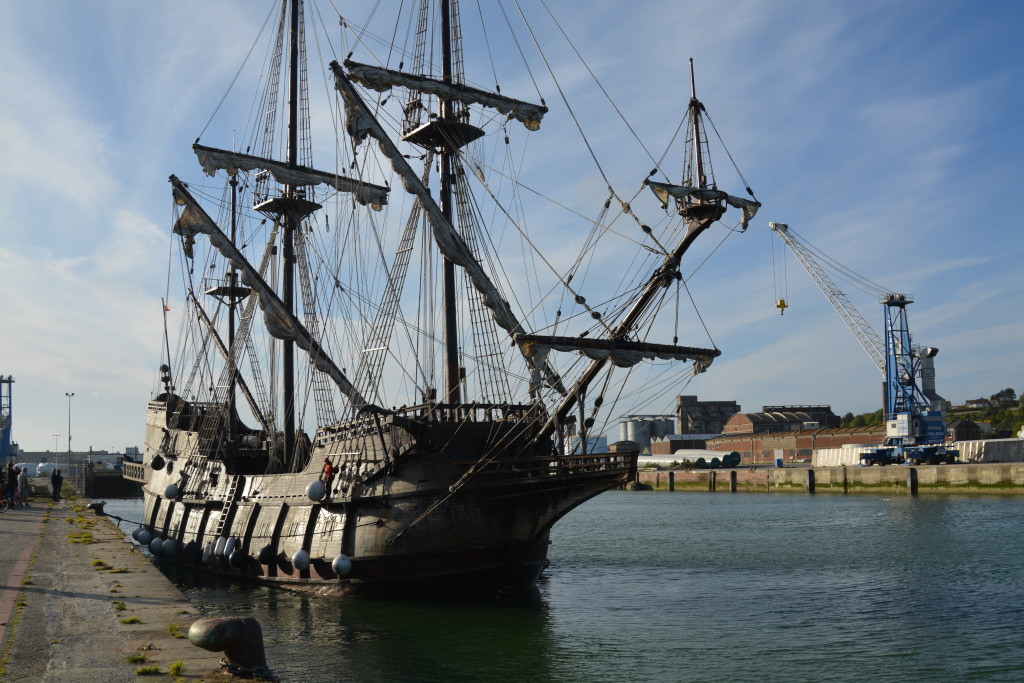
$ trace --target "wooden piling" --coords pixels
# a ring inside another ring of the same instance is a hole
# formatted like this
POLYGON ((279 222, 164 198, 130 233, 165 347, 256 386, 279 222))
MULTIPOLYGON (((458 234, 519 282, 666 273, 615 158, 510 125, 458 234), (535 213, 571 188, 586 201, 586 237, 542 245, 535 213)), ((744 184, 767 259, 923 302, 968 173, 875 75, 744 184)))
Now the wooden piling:
POLYGON ((675 490, 675 472, 671 470, 668 474, 668 490, 671 492, 675 490))
POLYGON ((708 491, 714 492, 716 489, 716 484, 717 472, 713 470, 709 472, 708 481, 708 491))
POLYGON ((809 468, 807 471, 806 489, 809 494, 815 494, 815 473, 813 469, 809 468))
POLYGON ((729 474, 729 488, 730 492, 737 492, 737 473, 735 470, 731 470, 729 474))
POLYGON ((847 467, 843 466, 842 470, 843 476, 843 493, 847 495, 849 486, 848 477, 847 467))

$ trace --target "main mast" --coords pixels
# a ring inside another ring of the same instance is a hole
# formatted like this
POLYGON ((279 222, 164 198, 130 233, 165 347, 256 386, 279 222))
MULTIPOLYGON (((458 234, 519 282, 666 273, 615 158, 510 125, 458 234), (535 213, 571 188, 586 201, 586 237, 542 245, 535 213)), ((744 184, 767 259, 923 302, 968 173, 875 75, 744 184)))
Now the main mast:
MULTIPOLYGON (((445 387, 444 402, 454 404, 461 403, 460 370, 458 344, 455 280, 455 264, 449 259, 443 256, 443 295, 445 358, 445 387)), ((439 158, 440 191, 439 202, 442 213, 448 221, 452 223, 452 160, 454 150, 443 137, 439 158)), ((442 17, 442 80, 450 86, 453 80, 452 67, 452 33, 450 0, 441 0, 440 6, 442 17)), ((440 118, 443 126, 449 125, 454 119, 451 101, 440 99, 440 118)))
MULTIPOLYGON (((295 285, 296 262, 295 247, 295 235, 303 219, 322 207, 306 198, 305 186, 289 181, 284 183, 281 196, 268 199, 255 207, 259 211, 280 220, 283 228, 282 243, 283 260, 280 298, 288 318, 294 318, 296 308, 295 285)), ((298 171, 308 171, 300 162, 299 135, 301 86, 300 57, 301 42, 304 38, 302 30, 302 0, 281 0, 288 9, 288 108, 286 157, 284 166, 291 177, 298 171)), ((284 443, 283 458, 287 465, 294 466, 296 437, 295 364, 295 341, 287 337, 282 340, 282 371, 281 408, 284 443)))
MULTIPOLYGON (((288 73, 289 82, 287 164, 293 170, 298 164, 298 53, 300 0, 293 0, 291 4, 288 73)), ((284 339, 282 353, 282 369, 283 377, 282 400, 284 435, 284 461, 289 464, 293 461, 295 442, 295 401, 294 342, 284 339)), ((295 271, 294 237, 299 220, 296 210, 286 211, 284 218, 282 295, 287 311, 294 314, 295 308, 294 281, 295 271)), ((288 184, 283 195, 293 201, 296 197, 296 187, 288 184)))

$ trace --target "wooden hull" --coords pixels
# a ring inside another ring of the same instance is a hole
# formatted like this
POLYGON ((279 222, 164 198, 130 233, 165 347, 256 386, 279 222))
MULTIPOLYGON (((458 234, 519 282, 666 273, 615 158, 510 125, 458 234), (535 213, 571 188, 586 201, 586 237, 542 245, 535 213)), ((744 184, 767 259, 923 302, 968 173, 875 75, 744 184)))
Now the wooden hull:
POLYGON ((529 425, 517 416, 476 420, 464 410, 450 421, 442 415, 411 412, 361 420, 320 431, 303 470, 278 474, 243 474, 247 461, 198 455, 199 431, 172 427, 167 402, 151 402, 144 462, 126 467, 126 476, 143 483, 146 540, 157 557, 232 577, 296 585, 339 593, 496 589, 533 584, 546 566, 549 530, 566 513, 601 492, 624 484, 636 469, 636 452, 563 456, 529 450, 529 425), (323 498, 315 499, 325 457, 337 472, 323 498), (480 440, 491 444, 483 449, 490 459, 481 459, 480 440))

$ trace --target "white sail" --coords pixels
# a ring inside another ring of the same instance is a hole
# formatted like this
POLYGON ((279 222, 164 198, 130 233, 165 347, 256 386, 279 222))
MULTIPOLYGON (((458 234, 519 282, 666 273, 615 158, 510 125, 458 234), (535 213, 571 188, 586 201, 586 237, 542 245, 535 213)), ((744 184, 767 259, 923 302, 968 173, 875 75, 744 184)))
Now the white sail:
POLYGON ((741 223, 744 229, 748 228, 749 221, 753 219, 761 205, 759 202, 736 197, 719 190, 713 189, 668 184, 645 180, 644 184, 648 185, 661 202, 663 208, 667 208, 670 197, 681 201, 689 197, 706 201, 724 201, 731 206, 741 211, 741 223))
POLYGON ((324 184, 343 192, 352 193, 357 202, 379 211, 388 201, 389 188, 368 183, 341 175, 300 166, 290 167, 283 163, 251 155, 193 144, 193 148, 206 175, 212 176, 219 170, 225 170, 231 175, 239 170, 248 171, 255 169, 267 170, 275 180, 283 185, 300 186, 324 184))
POLYGON ((185 237, 192 237, 199 233, 205 234, 213 245, 232 265, 240 274, 242 282, 256 292, 268 332, 278 339, 293 341, 308 354, 316 368, 329 376, 356 408, 366 405, 364 398, 295 316, 289 312, 283 302, 224 233, 187 191, 175 176, 171 176, 174 197, 177 204, 183 207, 181 214, 174 228, 174 232, 185 237))
POLYGON ((494 109, 512 119, 520 121, 531 131, 538 130, 543 116, 548 110, 546 106, 533 104, 459 84, 449 83, 379 67, 357 63, 347 60, 343 63, 348 70, 349 78, 375 91, 384 92, 395 86, 399 86, 421 93, 436 96, 447 101, 455 101, 465 104, 479 104, 494 109))

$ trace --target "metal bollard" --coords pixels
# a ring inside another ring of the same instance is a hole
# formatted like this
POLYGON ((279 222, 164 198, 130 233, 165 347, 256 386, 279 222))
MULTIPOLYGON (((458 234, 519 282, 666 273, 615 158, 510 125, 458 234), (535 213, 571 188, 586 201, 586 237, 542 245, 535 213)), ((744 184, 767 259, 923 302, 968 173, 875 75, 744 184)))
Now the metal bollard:
POLYGON ((261 625, 256 619, 247 618, 221 617, 199 619, 190 626, 188 637, 192 644, 212 652, 224 652, 223 666, 232 674, 253 674, 274 680, 267 665, 261 625))

